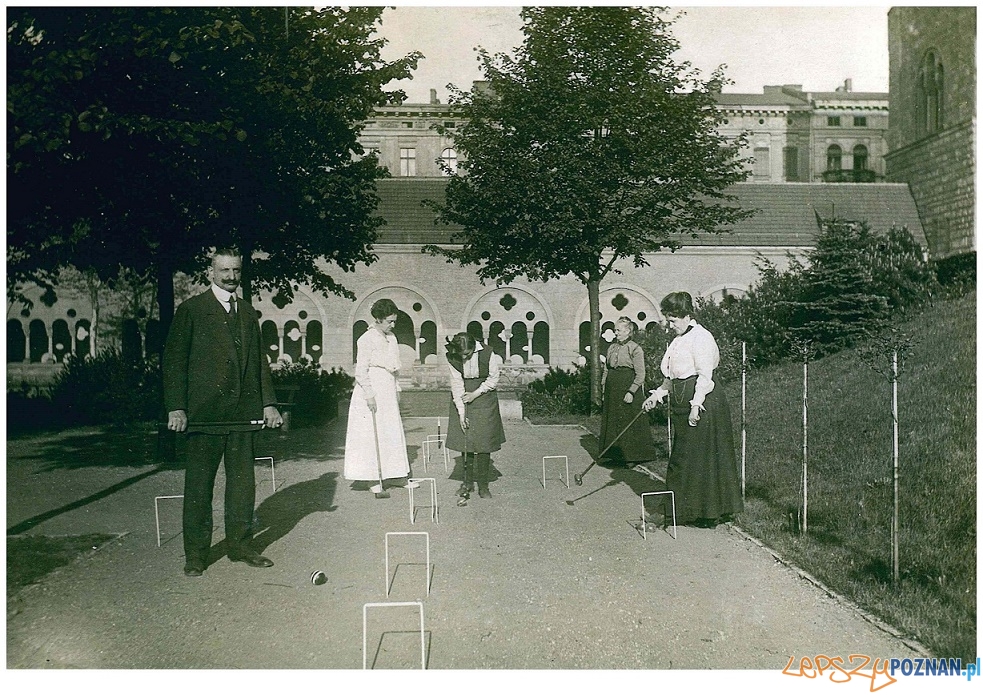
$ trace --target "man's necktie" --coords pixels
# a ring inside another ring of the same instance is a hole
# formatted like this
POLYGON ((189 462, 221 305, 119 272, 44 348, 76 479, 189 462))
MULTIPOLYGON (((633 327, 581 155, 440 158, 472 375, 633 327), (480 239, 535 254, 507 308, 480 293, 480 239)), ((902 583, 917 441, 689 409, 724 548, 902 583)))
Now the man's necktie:
POLYGON ((230 316, 233 320, 237 319, 237 306, 236 297, 234 294, 230 296, 229 300, 230 308, 230 316))

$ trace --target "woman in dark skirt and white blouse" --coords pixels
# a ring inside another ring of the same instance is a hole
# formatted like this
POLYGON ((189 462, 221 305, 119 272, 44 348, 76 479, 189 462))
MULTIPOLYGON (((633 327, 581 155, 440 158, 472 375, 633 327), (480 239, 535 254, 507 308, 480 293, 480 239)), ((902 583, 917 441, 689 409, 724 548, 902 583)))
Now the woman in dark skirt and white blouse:
POLYGON ((729 405, 723 391, 713 380, 713 372, 720 363, 719 349, 713 336, 693 319, 692 296, 685 292, 675 292, 665 296, 660 305, 662 312, 677 335, 670 344, 661 362, 661 370, 665 378, 662 385, 644 402, 644 409, 649 410, 668 396, 673 434, 672 447, 665 484, 674 494, 677 524, 711 527, 728 520, 743 509, 729 405))
POLYGON ((452 399, 446 444, 448 449, 462 453, 463 481, 457 493, 463 500, 468 498, 476 481, 480 498, 491 498, 489 485, 491 453, 499 450, 505 438, 496 389, 503 360, 489 348, 480 344, 469 334, 462 332, 447 340, 446 351, 449 368, 452 399))

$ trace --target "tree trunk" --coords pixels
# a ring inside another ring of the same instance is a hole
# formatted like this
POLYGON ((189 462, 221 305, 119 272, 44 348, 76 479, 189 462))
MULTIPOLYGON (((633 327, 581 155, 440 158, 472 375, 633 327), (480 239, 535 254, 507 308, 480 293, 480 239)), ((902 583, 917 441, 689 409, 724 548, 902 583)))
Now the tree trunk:
POLYGON ((163 350, 175 310, 174 273, 169 260, 163 255, 158 259, 157 270, 157 301, 159 310, 160 330, 160 364, 163 364, 163 350))
POLYGON ((242 256, 242 267, 241 272, 240 285, 242 292, 242 299, 251 304, 252 297, 251 286, 251 275, 252 245, 244 243, 240 249, 242 256))
POLYGON ((600 352, 600 335, 599 280, 591 279, 587 283, 589 302, 589 308, 591 329, 590 338, 590 350, 589 355, 591 371, 591 405, 599 408, 601 401, 601 375, 600 352))

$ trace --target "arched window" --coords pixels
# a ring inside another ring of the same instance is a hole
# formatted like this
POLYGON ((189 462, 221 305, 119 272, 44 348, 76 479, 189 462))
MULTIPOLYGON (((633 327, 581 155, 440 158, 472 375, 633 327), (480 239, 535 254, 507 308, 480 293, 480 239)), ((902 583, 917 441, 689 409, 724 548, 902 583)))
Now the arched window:
POLYGON ((353 324, 352 343, 352 363, 354 364, 357 360, 357 341, 368 329, 368 325, 366 321, 362 320, 358 320, 353 324))
POLYGON ((290 356, 292 363, 298 363, 302 354, 302 334, 300 330, 299 323, 295 320, 291 320, 284 323, 283 353, 290 356))
POLYGON ((917 81, 918 107, 917 121, 923 134, 927 135, 937 131, 943 126, 943 99, 944 73, 941 61, 935 51, 929 51, 923 59, 917 81))
POLYGON ((442 175, 447 176, 453 176, 457 171, 458 160, 456 150, 452 148, 445 148, 442 152, 439 161, 439 165, 442 175))
POLYGON ((271 320, 263 321, 261 328, 262 342, 263 350, 267 358, 270 363, 276 362, 280 356, 279 334, 275 322, 271 320))
POLYGON ((528 332, 526 324, 522 322, 516 322, 512 325, 509 349, 509 353, 514 364, 517 357, 521 357, 523 364, 528 362, 529 356, 527 348, 529 347, 528 342, 528 332))
POLYGON ((56 362, 64 362, 66 355, 71 354, 72 348, 72 337, 67 322, 63 319, 56 319, 52 325, 52 349, 56 362))
POLYGON ((321 321, 312 320, 307 323, 306 330, 306 355, 312 360, 315 365, 318 364, 323 352, 323 331, 321 321))
POLYGON ((842 169, 842 148, 838 145, 833 144, 827 150, 827 171, 838 171, 842 169))
POLYGON ((858 144, 853 149, 853 169, 856 171, 864 170, 868 169, 868 149, 863 145, 858 144))
POLYGON ((436 355, 437 351, 437 328, 435 322, 428 320, 421 323, 420 334, 421 343, 419 352, 421 363, 425 363, 427 358, 431 355, 436 355))
POLYGON ((16 319, 11 319, 7 321, 7 362, 23 362, 26 357, 26 338, 22 323, 16 319))
POLYGON ((549 325, 544 321, 540 321, 535 324, 533 331, 532 346, 532 355, 541 357, 544 364, 549 364, 550 360, 549 344, 550 336, 550 332, 549 325))
POLYGON ((488 343, 489 347, 505 361, 506 356, 506 343, 501 335, 505 328, 503 323, 499 321, 495 321, 489 326, 488 343))
POLYGON ((29 348, 30 362, 35 363, 40 363, 49 350, 47 327, 41 319, 33 319, 29 325, 29 348))

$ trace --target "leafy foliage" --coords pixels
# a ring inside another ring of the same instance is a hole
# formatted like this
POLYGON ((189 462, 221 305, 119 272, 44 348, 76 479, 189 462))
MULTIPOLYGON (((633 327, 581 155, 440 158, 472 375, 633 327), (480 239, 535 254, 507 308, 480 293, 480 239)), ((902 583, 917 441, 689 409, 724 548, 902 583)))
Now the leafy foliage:
POLYGON ((826 220, 814 248, 808 252, 804 260, 789 256, 786 270, 779 270, 775 263, 762 257, 758 259, 759 279, 742 298, 726 298, 719 306, 706 301, 699 302, 698 319, 716 336, 723 354, 725 345, 747 341, 749 353, 757 365, 779 362, 798 352, 802 345, 808 345, 814 357, 832 353, 879 334, 895 319, 919 308, 938 294, 939 285, 931 266, 907 229, 893 228, 884 234, 874 234, 866 223, 826 220))
POLYGON ((528 387, 521 395, 523 414, 529 416, 544 416, 548 417, 563 414, 589 414, 591 410, 590 369, 585 366, 579 366, 572 370, 551 367, 541 379, 531 382, 528 387))
POLYGON ((97 424, 128 425, 141 421, 155 421, 158 416, 162 397, 162 388, 156 358, 141 360, 125 359, 118 350, 106 350, 93 357, 69 356, 50 391, 51 411, 62 425, 97 424))
POLYGON ((353 389, 354 379, 342 370, 325 371, 308 359, 288 364, 276 363, 271 370, 274 386, 279 393, 286 393, 285 389, 296 389, 292 396, 293 404, 290 410, 291 426, 314 426, 323 424, 334 418, 337 413, 338 402, 348 397, 353 389))
POLYGON ((647 253, 680 247, 683 236, 718 231, 751 214, 731 205, 722 190, 747 176, 738 155, 742 140, 729 142, 718 136, 713 94, 724 82, 720 68, 706 81, 700 80, 687 63, 678 64, 671 58, 679 46, 660 8, 586 7, 529 7, 522 10, 524 42, 514 55, 479 53, 487 82, 466 93, 456 89, 451 97, 465 119, 453 135, 461 158, 458 173, 449 180, 445 205, 435 205, 441 220, 464 228, 454 239, 460 248, 427 247, 426 251, 466 265, 478 265, 478 277, 506 283, 521 275, 543 281, 571 274, 587 286, 591 309, 592 387, 595 401, 599 396, 599 282, 622 261, 645 266, 647 253))
POLYGON ((386 174, 373 157, 365 157, 356 140, 362 123, 375 105, 403 99, 403 92, 383 90, 390 80, 408 77, 419 56, 415 53, 388 63, 379 56, 385 41, 372 35, 383 8, 185 7, 91 7, 13 8, 8 14, 8 291, 29 280, 50 286, 48 273, 70 262, 83 271, 94 269, 107 281, 121 268, 157 274, 161 320, 167 328, 173 309, 172 272, 197 268, 209 247, 237 242, 245 252, 244 289, 248 299, 252 285, 292 296, 294 283, 306 282, 317 291, 351 295, 321 264, 322 259, 345 271, 374 259, 369 247, 382 220, 375 216, 374 179, 386 174))

